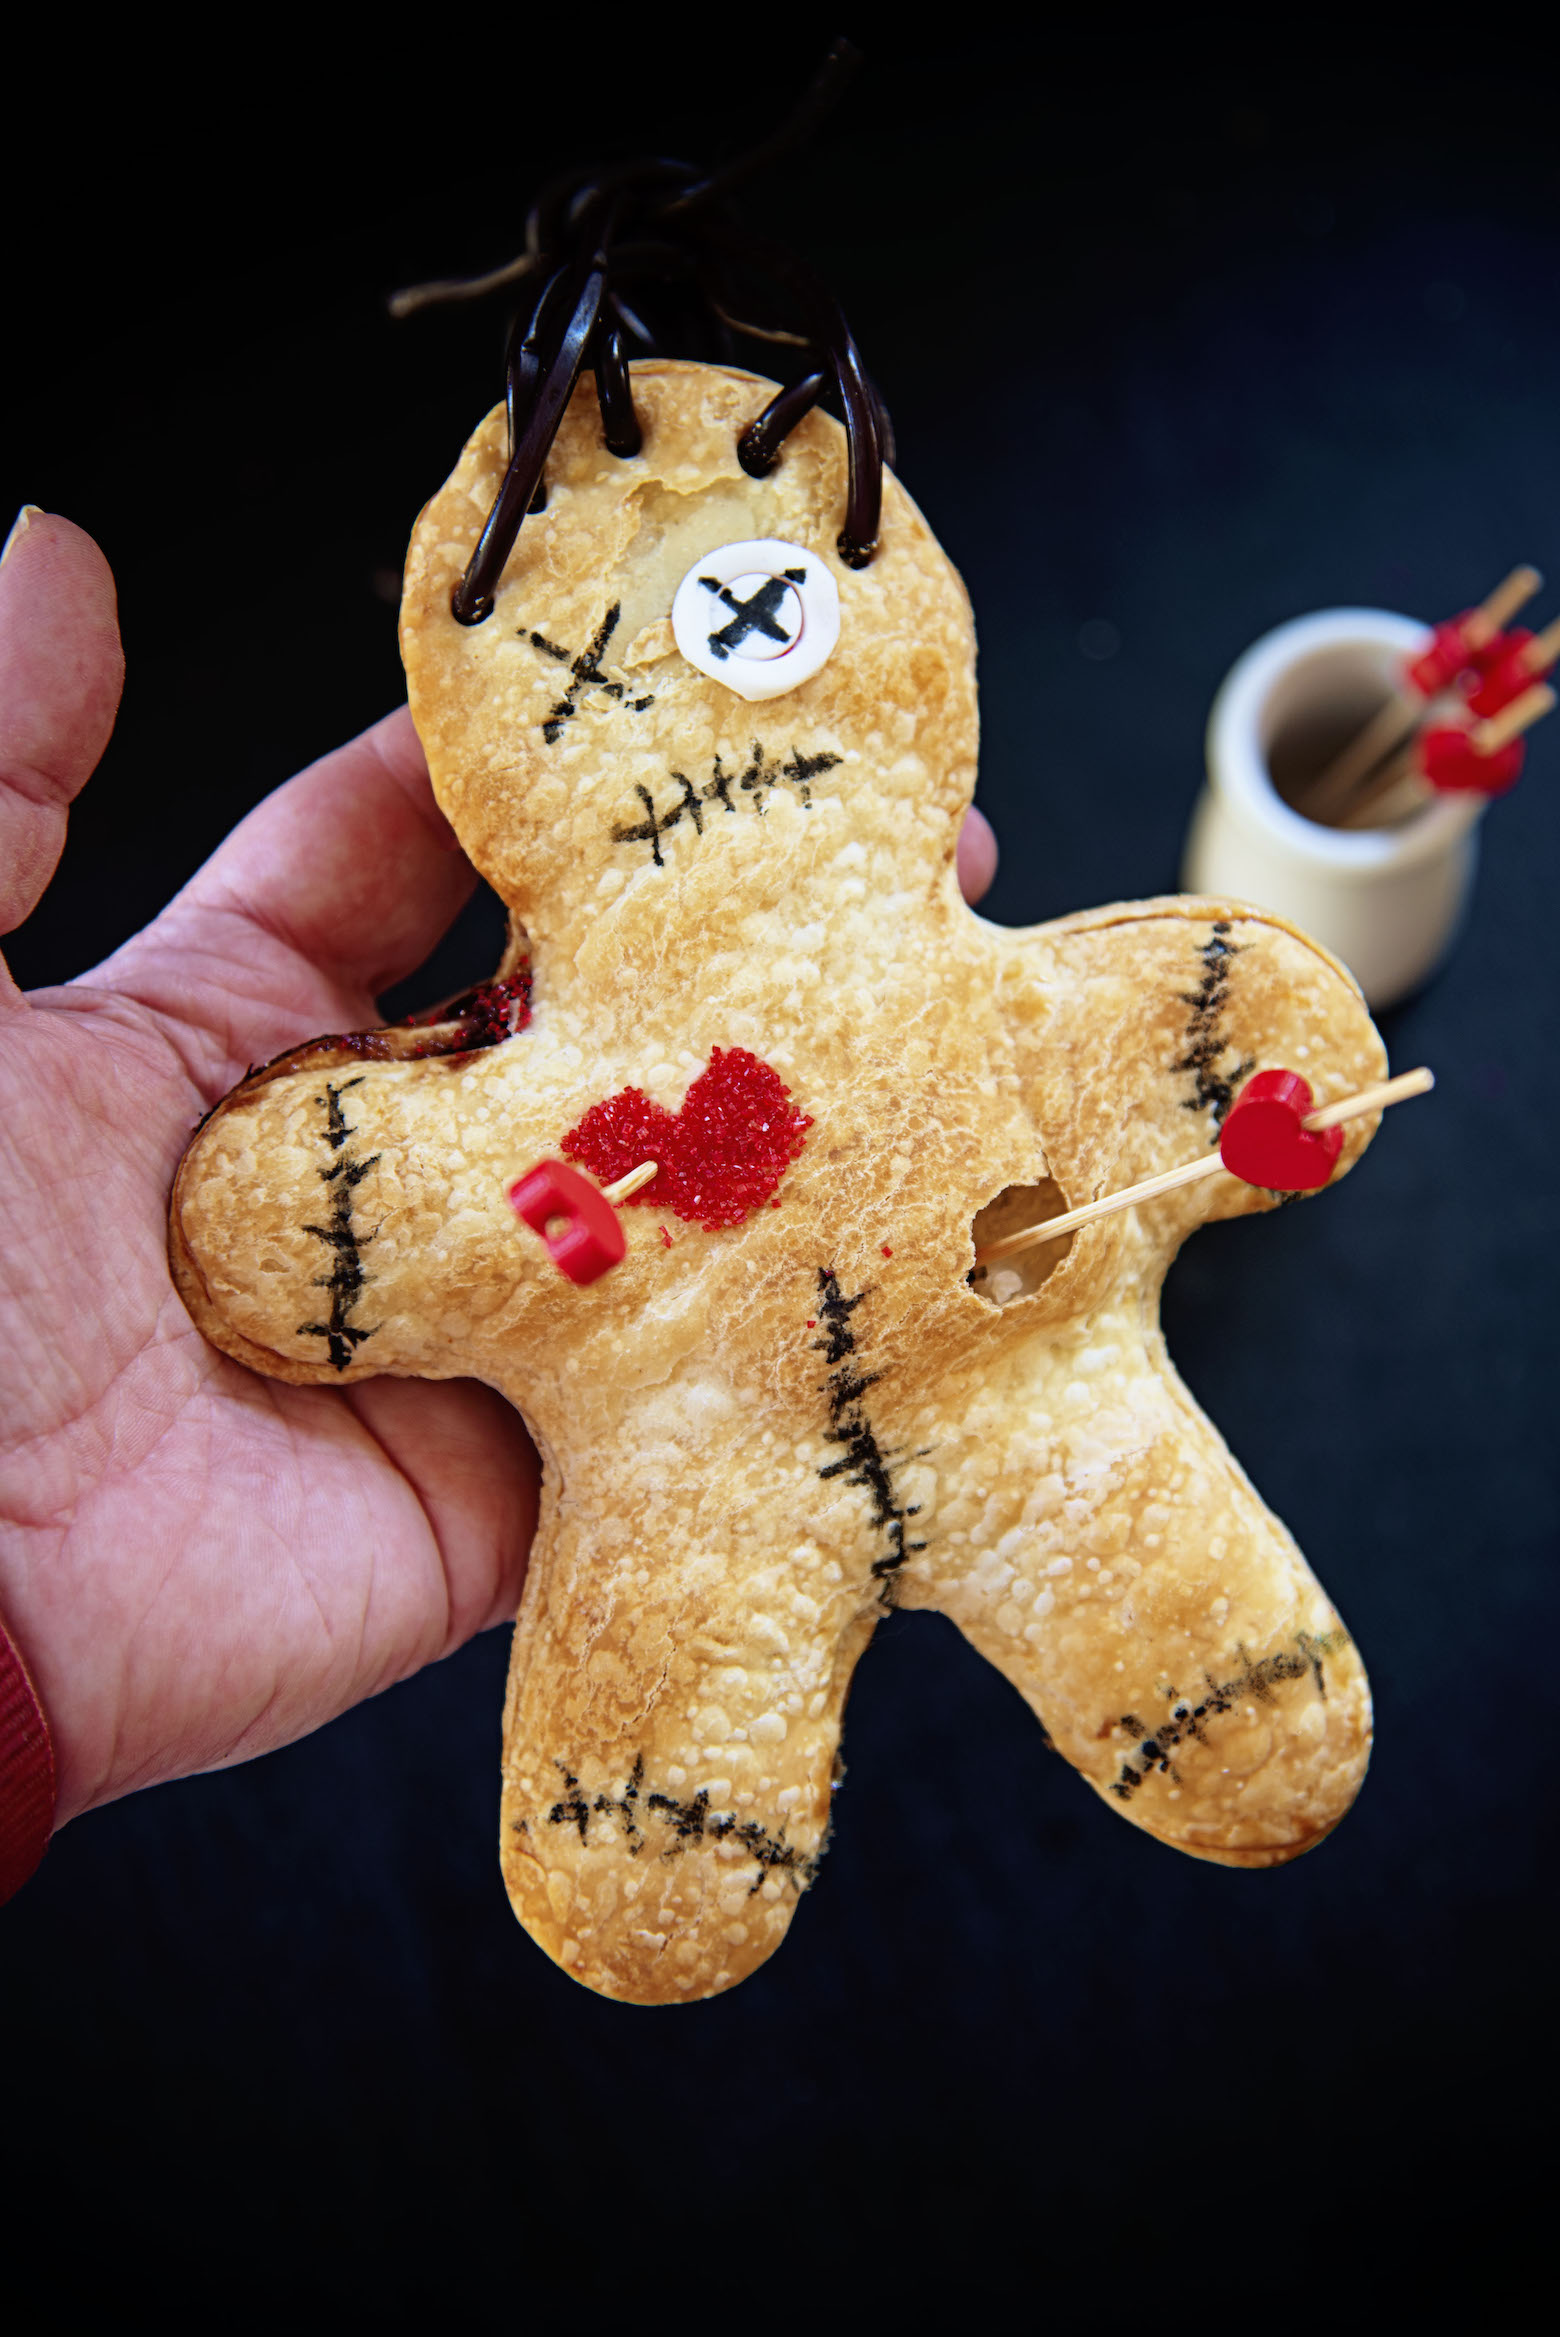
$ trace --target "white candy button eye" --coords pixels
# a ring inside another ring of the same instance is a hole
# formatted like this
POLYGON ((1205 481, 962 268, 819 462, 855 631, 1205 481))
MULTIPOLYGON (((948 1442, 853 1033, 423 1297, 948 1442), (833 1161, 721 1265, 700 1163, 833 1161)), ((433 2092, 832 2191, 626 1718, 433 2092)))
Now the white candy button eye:
POLYGON ((813 553, 779 539, 732 542, 705 556, 688 571, 675 595, 671 615, 678 650, 694 666, 748 701, 771 699, 797 687, 820 669, 837 645, 840 624, 838 594, 833 575, 813 553))

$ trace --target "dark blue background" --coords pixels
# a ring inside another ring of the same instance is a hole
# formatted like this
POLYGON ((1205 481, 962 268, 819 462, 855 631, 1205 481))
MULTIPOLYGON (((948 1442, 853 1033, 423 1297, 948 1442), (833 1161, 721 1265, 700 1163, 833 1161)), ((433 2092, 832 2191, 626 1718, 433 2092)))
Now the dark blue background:
MULTIPOLYGON (((503 1633, 265 1762, 146 1794, 71 1826, 0 1924, 8 2217, 71 2210, 76 2240, 46 2268, 55 2305, 154 2295, 182 2314, 282 2301, 363 2318, 496 2311, 519 2323, 670 2293, 695 2325, 813 2313, 849 2265, 891 2298, 1040 2313, 1308 2311, 1358 2254, 1385 2298, 1510 2263, 1520 2193, 1546 2146, 1556 1525, 1552 1444, 1558 724, 1536 736, 1523 786, 1490 817, 1472 924, 1442 975, 1384 1026, 1395 1065, 1434 1064, 1437 1096, 1392 1118, 1359 1173, 1321 1204, 1203 1234, 1171 1274, 1164 1316, 1180 1368, 1336 1596, 1372 1668, 1379 1748, 1358 1809, 1317 1855, 1265 1876, 1186 1862, 1115 1821, 1046 1749, 1026 1708, 940 1619, 894 1617, 878 1635, 852 1696, 835 1848, 776 1960, 727 2000, 654 2014, 588 1998, 513 1926, 494 1856, 503 1633)), ((968 580, 980 627, 985 738, 980 795, 1005 845, 990 913, 1012 923, 1173 887, 1209 700, 1235 654, 1275 621, 1340 601, 1450 614, 1524 558, 1560 574, 1560 253, 1543 89, 1517 60, 1496 79, 1355 34, 1346 83, 1317 45, 1282 71, 1192 44, 1136 49, 1116 31, 1017 46, 883 43, 835 123, 751 207, 832 278, 896 414, 902 474, 968 580)), ((261 74, 257 114, 164 96, 153 60, 130 109, 68 152, 56 127, 9 153, 25 341, 8 377, 4 486, 97 532, 118 571, 131 671, 122 720, 47 901, 9 948, 24 983, 76 973, 153 912, 259 794, 395 702, 394 584, 409 522, 500 385, 492 316, 383 322, 388 287, 505 258, 536 183, 566 162, 652 145, 702 155, 767 125, 812 61, 812 38, 733 29, 682 56, 536 34, 507 108, 500 59, 451 20, 439 55, 261 74)), ((479 901, 413 990, 429 998, 489 969, 497 920, 479 901)))

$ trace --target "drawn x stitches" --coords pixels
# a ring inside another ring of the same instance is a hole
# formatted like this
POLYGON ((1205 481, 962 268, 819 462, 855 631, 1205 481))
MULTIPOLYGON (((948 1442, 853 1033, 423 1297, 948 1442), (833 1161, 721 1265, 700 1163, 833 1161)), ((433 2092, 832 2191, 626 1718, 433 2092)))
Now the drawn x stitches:
POLYGON ((345 1147, 356 1132, 342 1112, 341 1097, 362 1082, 360 1078, 328 1085, 316 1101, 326 1107, 325 1142, 338 1159, 316 1172, 332 1193, 329 1225, 306 1224, 304 1230, 334 1253, 330 1274, 314 1278, 315 1286, 331 1293, 329 1320, 299 1325, 299 1335, 325 1339, 331 1365, 340 1373, 350 1366, 356 1347, 373 1335, 373 1328, 354 1325, 350 1320, 368 1278, 362 1263, 362 1249, 376 1237, 355 1225, 353 1194, 379 1161, 378 1153, 362 1160, 345 1147))
POLYGON ((868 1492, 872 1502, 872 1526, 885 1534, 887 1546, 870 1568, 884 1604, 892 1604, 894 1580, 909 1556, 925 1548, 924 1542, 907 1540, 907 1522, 918 1513, 919 1504, 903 1504, 894 1485, 891 1460, 880 1445, 861 1400, 882 1375, 859 1371, 852 1360, 858 1345, 849 1318, 868 1293, 844 1294, 832 1268, 818 1270, 819 1301, 817 1321, 825 1336, 813 1344, 831 1367, 824 1390, 828 1397, 830 1426, 824 1432, 828 1441, 844 1448, 843 1457, 818 1469, 820 1480, 839 1478, 868 1492))
POLYGON ((569 668, 571 676, 562 698, 558 700, 540 726, 546 743, 555 745, 570 720, 580 711, 579 700, 587 689, 598 689, 612 700, 624 702, 631 711, 641 711, 653 704, 653 694, 630 698, 627 685, 613 681, 601 671, 600 661, 620 620, 621 604, 613 603, 588 647, 576 655, 552 642, 541 631, 531 630, 525 637, 546 657, 569 668))
POLYGON ((733 789, 762 816, 768 796, 781 782, 793 787, 802 806, 811 809, 811 781, 837 766, 842 757, 827 751, 805 756, 794 748, 784 761, 772 756, 755 740, 747 767, 740 773, 727 772, 719 753, 714 758, 711 778, 698 788, 681 770, 668 774, 680 791, 678 800, 664 812, 658 811, 651 789, 641 783, 634 790, 645 812, 642 820, 615 825, 611 835, 616 843, 649 842, 655 867, 665 866, 659 840, 687 816, 702 837, 705 811, 714 803, 732 815, 737 809, 733 789))
POLYGON ((1220 1130, 1242 1080, 1253 1067, 1248 1057, 1229 1069, 1220 1069, 1221 1062, 1233 1050, 1221 1024, 1231 985, 1234 958, 1240 953, 1238 945, 1229 942, 1230 922, 1222 919, 1213 925, 1209 938, 1199 953, 1203 973, 1196 992, 1179 994, 1190 1011, 1185 1034, 1186 1052, 1174 1064, 1175 1071, 1193 1073, 1196 1087, 1182 1107, 1195 1113, 1211 1109, 1210 1143, 1218 1143, 1220 1130))
POLYGON ((684 1800, 656 1790, 643 1794, 645 1759, 639 1754, 621 1795, 603 1792, 590 1799, 575 1774, 561 1761, 554 1762, 564 1783, 564 1795, 547 1811, 550 1825, 577 1827, 581 1843, 587 1842, 593 1815, 618 1821, 630 1856, 640 1856, 648 1841, 640 1813, 658 1818, 671 1830, 663 1839, 662 1857, 676 1857, 687 1843, 707 1836, 719 1842, 731 1841, 757 1862, 758 1870, 748 1896, 755 1895, 773 1871, 788 1875, 799 1889, 805 1889, 816 1871, 819 1856, 809 1857, 787 1840, 784 1826, 774 1835, 756 1820, 739 1820, 734 1813, 712 1811, 707 1788, 684 1800))

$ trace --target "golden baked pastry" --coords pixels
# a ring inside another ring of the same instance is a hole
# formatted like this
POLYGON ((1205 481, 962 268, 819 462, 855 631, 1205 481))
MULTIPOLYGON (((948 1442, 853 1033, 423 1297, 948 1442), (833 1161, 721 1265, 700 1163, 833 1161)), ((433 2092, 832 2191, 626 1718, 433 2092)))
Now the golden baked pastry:
MULTIPOLYGON (((1007 932, 970 913, 955 886, 955 840, 975 779, 976 709, 971 613, 957 574, 891 476, 876 559, 855 570, 836 549, 846 461, 840 427, 814 410, 765 480, 741 470, 735 442, 772 387, 737 371, 659 360, 634 367, 644 450, 628 461, 606 451, 593 384, 578 387, 548 464, 548 502, 522 528, 485 623, 457 623, 450 601, 505 468, 504 412, 489 415, 413 532, 401 628, 412 706, 440 803, 513 919, 500 979, 441 1024, 315 1043, 248 1077, 196 1134, 173 1192, 171 1256, 192 1319, 225 1353, 284 1381, 477 1375, 520 1408, 545 1458, 544 1507, 515 1635, 503 1737, 502 1865, 520 1922, 577 1979, 611 1997, 654 2003, 705 1996, 737 1982, 776 1947, 823 1851, 848 1682, 887 1604, 940 1607, 1028 1698, 1052 1742, 1111 1807, 1162 1841, 1227 1865, 1270 1866, 1312 1846, 1347 1810, 1367 1763, 1371 1714, 1362 1664, 1320 1586, 1172 1371, 1157 1324, 1157 1290, 1177 1247, 1203 1219, 1269 1208, 1274 1197, 1220 1175, 973 1277, 974 1243, 1194 1158, 1255 1066, 1300 1069, 1325 1105, 1380 1075, 1384 1053, 1348 973, 1283 920, 1226 902, 1167 897, 1007 932), (725 547, 798 548, 833 580, 839 636, 817 670, 776 696, 744 696, 678 651, 672 604, 689 575, 736 613, 755 593, 712 572, 725 547), (520 1172, 571 1150, 605 1181, 646 1128, 685 1152, 624 1209, 625 1262, 585 1288, 566 1279, 505 1197, 520 1172)), ((1347 1130, 1341 1175, 1375 1121, 1347 1130)))

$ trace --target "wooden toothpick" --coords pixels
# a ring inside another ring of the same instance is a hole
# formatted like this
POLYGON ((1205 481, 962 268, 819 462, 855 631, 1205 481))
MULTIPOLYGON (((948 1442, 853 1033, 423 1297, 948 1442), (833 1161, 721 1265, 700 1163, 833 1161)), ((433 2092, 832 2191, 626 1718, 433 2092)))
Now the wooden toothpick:
MULTIPOLYGON (((1415 769, 1412 751, 1394 761, 1357 796, 1337 824, 1341 830, 1388 826, 1437 800, 1437 790, 1415 769)), ((1485 758, 1501 752, 1552 710, 1558 701, 1556 691, 1545 683, 1535 683, 1493 716, 1473 725, 1466 735, 1474 754, 1485 758)))
POLYGON ((1520 653, 1521 664, 1525 671, 1536 676, 1543 674, 1560 658, 1560 619, 1556 619, 1526 644, 1520 653))
POLYGON ((1487 756, 1499 752, 1552 710, 1557 703, 1556 690, 1541 682, 1530 687, 1499 712, 1475 725, 1469 733, 1470 742, 1477 754, 1487 756))
POLYGON ((618 1180, 602 1189, 603 1197, 615 1206, 620 1206, 652 1181, 659 1171, 659 1164, 652 1159, 639 1165, 618 1180))
MULTIPOLYGON (((1218 1151, 1160 1174, 1047 1221, 1001 1238, 976 1250, 976 1264, 984 1267, 1028 1249, 1061 1238, 1096 1220, 1225 1171, 1218 1151)), ((1431 1070, 1422 1067, 1369 1087, 1306 1116, 1301 1124, 1309 1132, 1319 1132, 1430 1091, 1435 1084, 1431 1070)))
POLYGON ((1362 730, 1348 743, 1295 807, 1316 824, 1328 824, 1347 806, 1355 788, 1391 752, 1405 743, 1417 728, 1426 701, 1403 691, 1388 699, 1362 730))
POLYGON ((1394 761, 1347 812, 1334 823, 1341 832, 1391 827, 1438 800, 1437 792, 1413 767, 1412 751, 1394 761))
POLYGON ((1464 629, 1464 638, 1470 651, 1482 649, 1541 588, 1543 580, 1539 571, 1528 565, 1518 565, 1471 615, 1464 629))
POLYGON ((1309 1132, 1317 1133, 1432 1091, 1435 1084, 1434 1074, 1428 1067, 1423 1066, 1372 1085, 1330 1105, 1322 1107, 1305 1116, 1302 1125, 1309 1132))

